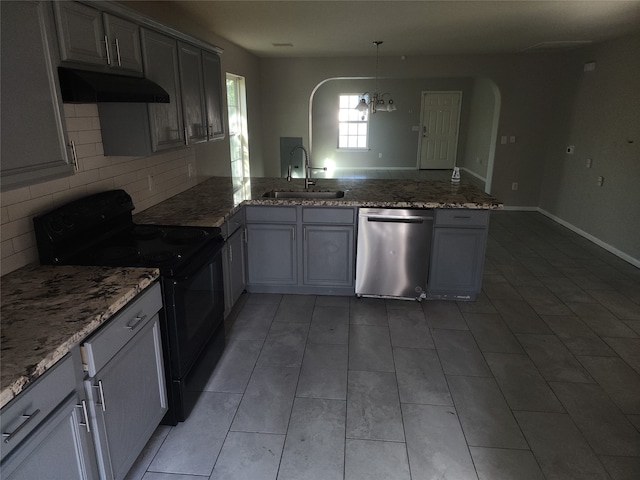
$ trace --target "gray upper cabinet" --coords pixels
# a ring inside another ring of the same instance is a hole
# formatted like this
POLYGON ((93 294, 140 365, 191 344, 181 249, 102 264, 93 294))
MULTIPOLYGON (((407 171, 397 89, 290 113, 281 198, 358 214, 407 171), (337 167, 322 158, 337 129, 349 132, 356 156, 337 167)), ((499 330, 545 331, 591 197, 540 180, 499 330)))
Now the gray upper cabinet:
POLYGON ((103 16, 106 33, 110 47, 110 59, 112 67, 138 72, 142 72, 143 68, 140 40, 140 27, 136 24, 115 16, 105 14, 103 16))
POLYGON ((52 8, 49 2, 19 1, 15 2, 1 1, 0 6, 1 30, 1 91, 0 95, 2 134, 1 151, 1 184, 3 190, 73 174, 74 168, 70 161, 64 125, 64 118, 61 97, 55 69, 59 61, 52 8))
POLYGON ((148 104, 151 127, 151 141, 153 152, 177 147, 185 144, 185 139, 182 116, 182 106, 180 92, 180 86, 178 52, 178 45, 176 40, 169 36, 145 29, 142 29, 144 71, 147 78, 155 82, 167 91, 171 99, 170 103, 148 104))
POLYGON ((142 61, 140 43, 140 27, 134 23, 105 13, 85 5, 74 2, 54 2, 60 44, 61 60, 117 69, 124 72, 128 71, 142 73, 142 61))
POLYGON ((208 134, 205 101, 204 95, 203 72, 202 52, 199 48, 185 43, 179 42, 179 59, 182 100, 184 121, 187 141, 188 144, 197 143, 207 141, 208 134))
POLYGON ((225 133, 224 129, 223 114, 221 66, 219 55, 211 52, 203 51, 202 54, 204 81, 204 88, 206 108, 207 128, 207 136, 209 140, 219 139, 224 137, 225 133))

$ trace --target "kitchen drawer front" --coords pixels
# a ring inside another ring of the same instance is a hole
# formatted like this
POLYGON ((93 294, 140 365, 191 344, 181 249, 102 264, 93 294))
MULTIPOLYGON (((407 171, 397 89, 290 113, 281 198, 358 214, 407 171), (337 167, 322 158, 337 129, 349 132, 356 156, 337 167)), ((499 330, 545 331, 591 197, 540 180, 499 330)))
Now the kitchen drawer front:
POLYGON ((435 217, 435 227, 445 226, 474 227, 484 228, 488 225, 489 215, 489 210, 453 209, 437 209, 435 217))
POLYGON ((243 219, 243 210, 242 208, 229 217, 225 222, 222 231, 222 233, 225 239, 229 238, 232 234, 242 226, 244 222, 243 219))
POLYGON ((253 222, 272 223, 295 223, 297 219, 296 207, 274 206, 247 206, 245 209, 245 216, 247 223, 253 222))
POLYGON ((126 307, 94 334, 83 344, 84 358, 89 376, 93 377, 142 327, 147 324, 162 307, 160 284, 156 283, 149 289, 141 294, 126 307))
POLYGON ((354 224, 355 220, 355 209, 351 208, 312 207, 303 207, 302 218, 303 223, 314 223, 337 224, 354 224))
POLYGON ((46 372, 2 409, 2 428, 1 455, 2 459, 10 452, 31 432, 69 395, 76 389, 76 375, 72 356, 68 354, 46 372))

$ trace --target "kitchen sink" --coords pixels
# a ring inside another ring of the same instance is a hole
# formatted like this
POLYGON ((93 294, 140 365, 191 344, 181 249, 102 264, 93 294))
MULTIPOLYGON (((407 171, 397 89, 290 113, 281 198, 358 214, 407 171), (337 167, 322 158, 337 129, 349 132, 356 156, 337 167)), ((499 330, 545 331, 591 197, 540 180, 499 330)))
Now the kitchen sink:
POLYGON ((306 191, 292 191, 273 190, 266 192, 263 196, 263 198, 290 199, 300 198, 317 199, 329 199, 344 198, 345 192, 341 190, 333 191, 318 191, 312 190, 306 191))

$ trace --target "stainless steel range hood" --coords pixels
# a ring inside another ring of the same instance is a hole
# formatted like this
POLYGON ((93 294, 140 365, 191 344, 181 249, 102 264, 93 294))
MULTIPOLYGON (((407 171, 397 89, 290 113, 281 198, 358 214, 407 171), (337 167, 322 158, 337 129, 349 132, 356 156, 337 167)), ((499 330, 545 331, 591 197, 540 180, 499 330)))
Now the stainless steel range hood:
POLYGON ((58 71, 63 102, 70 103, 98 103, 109 102, 132 103, 170 103, 169 94, 161 87, 149 79, 144 78, 65 68, 59 66, 58 71))

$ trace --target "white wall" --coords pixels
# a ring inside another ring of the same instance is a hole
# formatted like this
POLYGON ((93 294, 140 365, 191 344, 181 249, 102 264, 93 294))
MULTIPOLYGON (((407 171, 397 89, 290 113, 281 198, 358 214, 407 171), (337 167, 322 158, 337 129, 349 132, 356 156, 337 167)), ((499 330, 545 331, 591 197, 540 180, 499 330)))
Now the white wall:
MULTIPOLYGON (((315 162, 319 164, 326 158, 333 159, 339 168, 405 168, 416 169, 420 131, 412 131, 412 127, 420 125, 422 91, 463 91, 463 98, 471 97, 473 78, 445 78, 399 79, 378 79, 378 89, 381 93, 388 92, 392 94, 397 110, 393 112, 381 112, 371 115, 369 123, 370 132, 369 151, 363 152, 337 151, 337 138, 338 130, 336 120, 339 94, 373 92, 375 87, 375 79, 334 79, 324 83, 316 90, 313 99, 313 112, 312 145, 315 162)), ((460 124, 458 158, 464 158, 470 102, 463 103, 460 124)))
POLYGON ((474 80, 472 92, 469 100, 471 104, 470 109, 470 115, 468 133, 466 137, 466 145, 464 159, 459 165, 464 168, 474 173, 476 176, 486 180, 488 162, 491 151, 492 135, 494 115, 500 113, 494 111, 495 99, 493 90, 494 86, 490 80, 482 78, 474 80))
POLYGON ((603 43, 593 47, 570 53, 562 66, 562 95, 556 109, 563 121, 550 139, 544 167, 544 175, 539 205, 544 210, 640 262, 640 35, 603 43), (584 72, 586 62, 596 62, 595 71, 584 72), (565 154, 567 145, 575 145, 575 154, 565 154), (586 168, 586 159, 593 159, 592 168, 586 168), (603 186, 597 186, 598 176, 604 177, 603 186))

